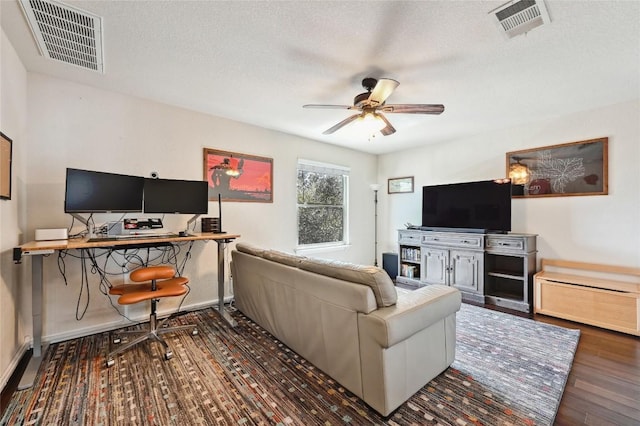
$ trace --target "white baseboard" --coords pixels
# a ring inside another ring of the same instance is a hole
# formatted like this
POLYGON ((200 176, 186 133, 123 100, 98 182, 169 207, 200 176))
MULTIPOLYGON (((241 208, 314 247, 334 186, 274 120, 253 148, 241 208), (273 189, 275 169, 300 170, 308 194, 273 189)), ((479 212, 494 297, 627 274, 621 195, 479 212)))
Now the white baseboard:
MULTIPOLYGON (((144 322, 149 320, 148 314, 144 314, 137 317, 131 318, 133 322, 122 319, 89 327, 79 328, 66 332, 43 335, 42 341, 48 343, 55 343, 67 340, 74 339, 104 332, 128 326, 140 322, 144 322)), ((180 312, 187 312, 199 310, 211 307, 217 307, 218 300, 214 300, 187 305, 181 307, 180 312)), ((159 318, 166 317, 176 312, 174 310, 158 314, 159 318)), ((234 297, 225 297, 225 302, 230 302, 234 297)), ((32 345, 32 341, 28 342, 30 348, 32 345)))
POLYGON ((16 353, 9 364, 6 370, 2 372, 2 376, 0 378, 0 382, 1 384, 0 389, 3 390, 7 384, 21 360, 24 355, 28 350, 31 346, 30 342, 26 341, 19 347, 16 353))

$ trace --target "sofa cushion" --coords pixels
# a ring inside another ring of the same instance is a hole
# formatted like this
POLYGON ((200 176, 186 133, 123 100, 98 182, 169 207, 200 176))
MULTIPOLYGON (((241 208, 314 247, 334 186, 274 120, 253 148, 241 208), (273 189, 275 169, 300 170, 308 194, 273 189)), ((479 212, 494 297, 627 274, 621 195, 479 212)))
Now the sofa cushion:
POLYGON ((395 287, 388 275, 383 269, 372 266, 359 265, 332 260, 303 258, 298 266, 301 269, 331 277, 338 279, 365 285, 369 286, 373 291, 376 301, 378 307, 385 307, 394 305, 397 300, 397 295, 395 287))
POLYGON ((263 257, 266 250, 250 244, 244 243, 237 243, 236 248, 238 251, 260 257, 263 257))
POLYGON ((298 267, 301 262, 306 257, 292 254, 276 250, 268 250, 263 252, 263 258, 269 260, 279 263, 294 267, 298 267))

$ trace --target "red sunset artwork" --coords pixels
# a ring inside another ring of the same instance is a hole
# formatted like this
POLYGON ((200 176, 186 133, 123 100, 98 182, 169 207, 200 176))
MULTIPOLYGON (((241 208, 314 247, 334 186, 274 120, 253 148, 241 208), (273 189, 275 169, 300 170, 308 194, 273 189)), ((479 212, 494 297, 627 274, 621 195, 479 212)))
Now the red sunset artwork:
POLYGON ((209 199, 217 200, 219 194, 222 201, 239 201, 272 202, 272 184, 273 160, 269 158, 217 150, 204 148, 204 174, 209 186, 209 199))

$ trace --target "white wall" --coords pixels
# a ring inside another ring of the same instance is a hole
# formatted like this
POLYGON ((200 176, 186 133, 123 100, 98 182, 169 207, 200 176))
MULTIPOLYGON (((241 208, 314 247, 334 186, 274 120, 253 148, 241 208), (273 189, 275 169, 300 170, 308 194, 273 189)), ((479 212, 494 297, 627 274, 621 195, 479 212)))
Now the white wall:
MULTIPOLYGON (((519 127, 377 157, 273 131, 26 72, 6 37, 2 32, 0 129, 14 139, 13 200, 0 202, 0 316, 0 371, 3 385, 15 366, 31 331, 30 259, 26 258, 20 267, 11 263, 11 248, 32 239, 36 228, 67 227, 71 221, 63 212, 65 168, 74 167, 147 176, 154 169, 164 178, 202 179, 202 149, 208 147, 274 158, 274 203, 223 203, 224 229, 243 236, 238 240, 292 252, 295 246, 295 168, 297 157, 351 166, 350 217, 352 247, 344 251, 323 253, 318 255, 360 263, 371 263, 373 256, 373 195, 368 185, 376 181, 385 185, 389 177, 415 176, 415 193, 388 195, 384 189, 379 194, 379 251, 395 251, 396 230, 407 222, 420 223, 421 185, 495 178, 505 175, 505 152, 510 151, 609 136, 609 195, 513 200, 513 231, 538 234, 539 256, 640 266, 640 147, 639 101, 627 103, 519 127)), ((124 323, 98 289, 96 277, 91 275, 89 286, 91 301, 83 320, 75 320, 81 280, 79 261, 71 256, 66 257, 67 286, 61 276, 56 256, 45 258, 44 339, 52 341, 73 337, 124 323)), ((185 306, 196 306, 217 301, 215 243, 195 243, 193 257, 185 273, 194 282, 185 306)), ((181 228, 188 217, 164 217, 167 228, 181 228)), ((118 219, 119 215, 97 215, 96 222, 118 219)), ((115 272, 111 280, 116 283, 126 278, 115 272)), ((210 204, 212 216, 217 215, 216 205, 210 204)), ((132 316, 144 315, 142 310, 132 311, 132 316)))
POLYGON ((27 346, 24 340, 30 329, 24 320, 30 321, 25 311, 30 305, 30 299, 26 299, 30 286, 25 287, 28 292, 24 293, 20 281, 22 268, 14 265, 12 259, 12 248, 24 241, 21 238, 25 220, 24 156, 25 150, 27 110, 27 74, 16 53, 2 30, 0 42, 1 59, 0 64, 0 131, 13 140, 12 195, 10 200, 0 200, 0 379, 0 388, 4 387, 27 346))
MULTIPOLYGON (((223 203, 223 227, 226 232, 241 234, 241 241, 292 252, 296 244, 296 164, 299 157, 351 167, 350 188, 351 247, 342 251, 320 253, 325 257, 363 263, 373 262, 373 195, 368 185, 375 180, 377 161, 375 156, 324 144, 265 129, 120 94, 96 89, 37 74, 28 74, 28 165, 26 173, 28 239, 33 239, 35 229, 69 227, 72 218, 63 212, 65 169, 69 167, 145 176, 156 170, 162 178, 203 179, 203 148, 213 148, 274 158, 274 203, 223 203)), ((90 305, 82 321, 76 321, 76 305, 81 289, 80 262, 72 251, 65 259, 67 286, 58 269, 58 257, 45 258, 44 340, 55 341, 97 331, 123 322, 110 305, 106 296, 98 292, 98 279, 90 274, 90 285, 85 287, 81 302, 84 307, 86 291, 90 291, 90 305)), ((217 300, 216 243, 201 243, 194 244, 194 254, 185 271, 192 283, 192 289, 183 307, 197 307, 217 300)), ((190 216, 166 214, 164 221, 167 230, 181 230, 190 216)), ((111 281, 116 284, 127 279, 118 267, 111 266, 111 281)), ((121 215, 95 215, 96 223, 119 219, 121 215)), ((141 307, 128 313, 134 317, 146 314, 147 308, 141 307)), ((211 216, 217 216, 217 203, 210 202, 211 216)), ((162 302, 167 311, 175 306, 162 302)), ((127 217, 143 217, 134 213, 127 217)))
POLYGON ((604 137, 609 137, 609 195, 512 199, 512 231, 538 234, 538 258, 554 258, 640 267, 640 130, 640 102, 634 101, 535 123, 440 144, 379 156, 378 181, 386 184, 388 177, 415 176, 415 192, 411 194, 397 194, 389 195, 382 191, 380 203, 381 233, 381 250, 396 252, 397 229, 404 228, 405 223, 421 224, 421 186, 428 185, 500 178, 505 176, 506 152, 604 137))

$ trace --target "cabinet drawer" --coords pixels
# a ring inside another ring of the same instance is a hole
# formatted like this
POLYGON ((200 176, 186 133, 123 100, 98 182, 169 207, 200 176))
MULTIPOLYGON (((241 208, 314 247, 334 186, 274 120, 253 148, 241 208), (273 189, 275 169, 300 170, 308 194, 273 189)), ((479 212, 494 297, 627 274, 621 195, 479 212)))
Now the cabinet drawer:
POLYGON ((474 249, 483 249, 483 235, 473 236, 469 235, 449 234, 430 234, 422 236, 422 245, 440 245, 452 247, 460 247, 474 249))
POLYGON ((399 243, 401 244, 419 246, 421 242, 421 236, 419 232, 411 231, 399 231, 399 243))
POLYGON ((506 234, 502 235, 496 234, 489 234, 486 238, 486 250, 489 252, 499 252, 517 254, 531 253, 536 251, 536 236, 531 234, 506 234))
POLYGON ((487 249, 506 249, 511 250, 524 251, 525 247, 525 243, 524 239, 520 238, 505 238, 487 237, 487 249))
POLYGON ((534 283, 535 291, 535 312, 558 317, 640 336, 640 321, 639 317, 640 295, 636 293, 630 293, 563 283, 536 278, 534 283))

